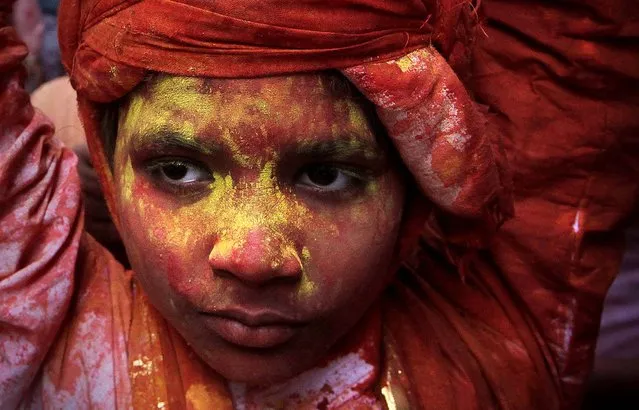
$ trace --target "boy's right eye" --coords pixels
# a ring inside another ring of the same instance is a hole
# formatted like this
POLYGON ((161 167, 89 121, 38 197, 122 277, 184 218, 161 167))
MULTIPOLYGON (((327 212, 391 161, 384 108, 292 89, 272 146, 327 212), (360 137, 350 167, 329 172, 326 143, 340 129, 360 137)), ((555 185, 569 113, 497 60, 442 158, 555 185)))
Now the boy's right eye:
POLYGON ((149 172, 157 182, 176 188, 187 188, 191 187, 195 188, 205 184, 206 185, 210 184, 214 179, 212 173, 202 164, 189 160, 176 158, 174 159, 162 159, 153 161, 148 167, 149 172))

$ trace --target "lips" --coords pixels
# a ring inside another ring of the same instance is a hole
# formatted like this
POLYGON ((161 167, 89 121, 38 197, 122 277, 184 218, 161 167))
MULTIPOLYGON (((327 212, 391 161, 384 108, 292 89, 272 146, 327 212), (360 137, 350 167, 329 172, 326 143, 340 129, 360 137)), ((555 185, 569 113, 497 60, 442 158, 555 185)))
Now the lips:
POLYGON ((273 348, 285 343, 298 333, 305 323, 280 313, 269 311, 252 311, 238 309, 220 310, 212 312, 200 312, 205 325, 219 335, 223 340, 234 345, 249 348, 273 348))

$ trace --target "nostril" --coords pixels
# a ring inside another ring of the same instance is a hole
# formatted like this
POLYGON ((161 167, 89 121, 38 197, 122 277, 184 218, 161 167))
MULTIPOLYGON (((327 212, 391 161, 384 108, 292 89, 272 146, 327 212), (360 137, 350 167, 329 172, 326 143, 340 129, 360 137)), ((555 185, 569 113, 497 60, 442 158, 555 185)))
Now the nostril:
POLYGON ((289 249, 289 250, 278 268, 279 276, 293 280, 296 280, 300 278, 304 268, 301 259, 297 253, 294 249, 289 249))
POLYGON ((238 238, 222 238, 214 245, 209 256, 209 263, 216 276, 223 278, 231 278, 255 285, 260 285, 266 282, 293 282, 301 279, 302 269, 302 263, 295 246, 282 238, 270 235, 263 229, 254 229, 238 238))
POLYGON ((271 285, 294 285, 298 283, 300 279, 299 277, 295 276, 273 276, 269 281, 270 286, 271 285))
POLYGON ((222 278, 227 278, 225 279, 232 278, 234 275, 230 271, 223 269, 215 269, 214 267, 213 272, 214 276, 222 278))

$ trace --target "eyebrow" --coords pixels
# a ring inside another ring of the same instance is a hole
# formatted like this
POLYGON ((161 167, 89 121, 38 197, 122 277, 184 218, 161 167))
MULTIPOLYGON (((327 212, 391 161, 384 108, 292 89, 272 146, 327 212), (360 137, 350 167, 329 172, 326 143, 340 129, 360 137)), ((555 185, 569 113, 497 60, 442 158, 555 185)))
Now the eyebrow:
POLYGON ((133 138, 133 147, 138 149, 141 144, 146 149, 161 151, 169 149, 179 149, 189 151, 196 151, 207 155, 211 155, 222 151, 221 145, 212 141, 204 141, 185 135, 181 132, 168 129, 161 130, 137 135, 133 138))
MULTIPOLYGON (((308 159, 329 160, 347 160, 357 156, 373 162, 382 162, 386 157, 384 150, 373 140, 369 141, 356 138, 351 135, 345 135, 335 139, 325 140, 309 140, 287 143, 281 146, 283 159, 295 156, 301 156, 308 159)), ((204 140, 185 135, 179 131, 167 129, 163 129, 156 131, 134 135, 132 142, 134 148, 161 152, 168 150, 180 150, 196 152, 206 155, 214 155, 226 152, 225 145, 213 141, 209 139, 204 140)))
POLYGON ((381 147, 373 141, 361 140, 348 135, 334 139, 328 140, 304 141, 286 146, 286 155, 301 155, 308 158, 331 159, 347 159, 364 154, 366 158, 377 161, 385 158, 385 153, 381 147))

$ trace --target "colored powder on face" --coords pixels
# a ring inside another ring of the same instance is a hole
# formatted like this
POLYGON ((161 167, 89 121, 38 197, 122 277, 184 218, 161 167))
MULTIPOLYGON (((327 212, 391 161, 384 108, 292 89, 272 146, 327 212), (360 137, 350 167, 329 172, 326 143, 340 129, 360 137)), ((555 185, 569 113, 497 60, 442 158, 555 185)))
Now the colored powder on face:
POLYGON ((218 258, 226 259, 231 258, 234 252, 238 247, 243 245, 243 244, 235 242, 230 241, 226 241, 222 240, 224 241, 219 241, 215 244, 214 248, 209 256, 211 260, 214 254, 218 258))
POLYGON ((242 244, 237 242, 249 237, 250 232, 258 228, 266 231, 264 258, 268 257, 272 266, 279 266, 286 257, 290 257, 292 253, 297 255, 293 241, 288 237, 291 232, 299 230, 302 226, 302 220, 309 215, 308 209, 297 201, 283 193, 276 183, 274 173, 274 162, 268 162, 263 166, 254 182, 244 183, 236 188, 231 187, 220 190, 223 194, 212 195, 207 201, 205 212, 223 229, 219 240, 227 243, 233 249, 241 248, 242 244))
MULTIPOLYGON (((298 290, 298 299, 307 299, 312 296, 317 289, 317 285, 312 281, 305 271, 302 280, 298 290)), ((304 271, 304 267, 309 265, 311 260, 311 255, 310 251, 308 247, 305 246, 302 248, 300 264, 302 265, 304 271)))
POLYGON ((310 280, 309 275, 304 275, 298 289, 297 297, 300 300, 310 299, 317 290, 318 288, 317 284, 310 280))
POLYGON ((151 137, 163 131, 169 131, 175 133, 188 140, 195 141, 198 130, 196 123, 202 119, 210 117, 211 113, 211 104, 206 96, 195 92, 200 80, 180 77, 160 77, 152 84, 149 96, 142 93, 134 93, 130 98, 127 105, 123 107, 125 111, 121 118, 119 129, 119 134, 131 137, 135 135, 138 137, 147 136, 151 137))
POLYGON ((224 200, 226 196, 231 195, 234 191, 234 183, 233 178, 229 175, 224 176, 214 172, 212 181, 209 185, 210 195, 208 200, 216 203, 220 202, 224 200))
POLYGON ((121 116, 121 121, 118 132, 118 140, 115 146, 128 147, 131 138, 135 135, 152 135, 160 132, 168 128, 168 124, 171 124, 171 112, 167 110, 155 108, 149 105, 143 96, 139 94, 134 94, 125 109, 125 114, 121 116))
MULTIPOLYGON (((230 176, 214 178, 210 186, 210 194, 201 201, 171 209, 163 209, 155 204, 138 201, 133 206, 149 208, 150 224, 156 227, 163 227, 161 237, 154 235, 148 236, 151 241, 161 240, 156 246, 164 247, 174 252, 189 252, 193 242, 201 238, 203 231, 218 232, 218 238, 211 253, 215 252, 218 258, 227 258, 244 247, 245 240, 256 228, 265 231, 262 256, 275 269, 282 265, 288 258, 295 258, 303 268, 303 263, 290 236, 292 232, 298 231, 303 225, 304 219, 310 216, 307 208, 278 189, 274 175, 274 164, 270 161, 260 171, 254 181, 235 184, 230 176)), ((149 232, 156 231, 150 227, 149 232)))
POLYGON ((291 120, 294 121, 298 121, 302 116, 302 112, 301 108, 297 105, 292 106, 290 112, 291 120))
POLYGON ((311 257, 310 250, 307 248, 309 247, 304 246, 302 249, 302 266, 304 266, 310 261, 311 257))
POLYGON ((352 102, 347 100, 346 103, 348 110, 348 116, 350 125, 352 126, 354 130, 365 130, 369 127, 367 119, 364 112, 361 107, 352 102))
MULTIPOLYGON (((184 116, 188 115, 197 118, 205 118, 211 115, 211 95, 201 93, 198 90, 201 85, 202 80, 197 78, 188 77, 166 76, 162 76, 153 82, 148 102, 163 110, 168 110, 179 111, 184 116)), ((222 98, 219 94, 213 97, 222 98)))
POLYGON ((131 163, 131 159, 128 157, 126 163, 122 177, 122 184, 121 182, 122 188, 123 198, 127 203, 131 203, 133 196, 133 186, 135 179, 135 175, 131 163))
POLYGON ((258 99, 256 102, 256 106, 262 114, 268 115, 269 114, 268 103, 263 99, 258 99))
POLYGON ((368 194, 373 195, 379 193, 379 183, 376 181, 372 181, 367 184, 366 185, 366 190, 368 194))
MULTIPOLYGON (((295 258, 301 266, 303 274, 299 289, 300 298, 311 296, 317 287, 309 278, 304 268, 310 262, 310 252, 307 246, 298 251, 295 237, 312 223, 324 231, 339 237, 339 229, 332 214, 310 210, 305 202, 300 202, 293 192, 279 186, 276 179, 277 145, 268 145, 255 151, 255 140, 267 141, 279 137, 268 133, 274 133, 272 112, 282 114, 287 122, 297 113, 301 118, 302 112, 299 107, 290 104, 290 97, 269 93, 267 88, 235 97, 215 89, 207 93, 201 93, 203 80, 194 78, 165 77, 152 86, 150 96, 134 95, 130 100, 120 131, 129 137, 168 128, 174 129, 191 138, 218 138, 231 153, 235 164, 243 170, 236 181, 229 175, 215 172, 207 194, 193 203, 180 204, 173 199, 163 197, 149 189, 150 194, 133 201, 149 230, 149 239, 155 243, 155 248, 178 255, 188 255, 205 238, 212 238, 211 248, 226 258, 244 247, 246 238, 257 228, 264 233, 264 247, 263 256, 274 269, 282 265, 287 258, 295 258)), ((362 109, 345 98, 335 103, 335 118, 327 125, 339 140, 336 157, 340 152, 345 156, 365 151, 365 155, 376 155, 364 140, 374 138, 362 109)), ((128 155, 121 185, 127 203, 132 201, 135 181, 128 155)), ((366 220, 366 209, 357 207, 353 221, 366 220)), ((320 81, 315 92, 327 94, 326 86, 320 81)), ((374 192, 377 188, 375 184, 367 184, 367 192, 374 192)), ((326 121, 331 115, 324 116, 321 110, 317 121, 326 121)), ((291 93, 295 91, 292 79, 287 79, 291 93)), ((123 147, 129 145, 124 138, 118 146, 123 147)), ((310 137, 314 132, 302 128, 310 137)), ((308 139, 309 144, 316 143, 316 139, 308 139)), ((295 143, 300 144, 301 140, 296 136, 295 143)))
MULTIPOLYGON (((140 122, 140 118, 146 100, 139 94, 135 93, 131 97, 128 102, 123 108, 124 115, 120 115, 120 121, 118 127, 118 134, 124 138, 129 137, 135 129, 135 128, 140 122)), ((126 143, 120 140, 120 146, 125 148, 126 143)))
POLYGON ((241 166, 254 169, 260 166, 258 159, 248 155, 242 154, 241 148, 231 133, 231 129, 225 128, 222 132, 222 140, 231 153, 234 161, 241 166))

